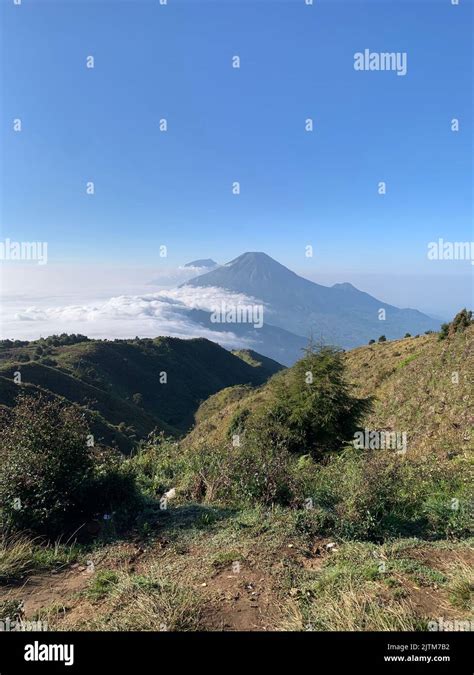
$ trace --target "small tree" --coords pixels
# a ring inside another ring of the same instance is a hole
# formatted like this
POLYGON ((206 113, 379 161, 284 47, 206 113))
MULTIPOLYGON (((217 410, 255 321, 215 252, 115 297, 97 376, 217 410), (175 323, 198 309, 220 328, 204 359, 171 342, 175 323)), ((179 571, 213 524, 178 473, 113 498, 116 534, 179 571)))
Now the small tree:
POLYGON ((411 336, 411 334, 407 332, 404 337, 405 338, 410 338, 411 336))
POLYGON ((381 335, 378 340, 379 343, 386 342, 387 339, 385 335, 381 335))
POLYGON ((462 332, 468 327, 473 324, 472 311, 468 311, 465 307, 455 316, 452 322, 452 333, 462 332))
POLYGON ((345 366, 341 350, 325 346, 316 349, 312 344, 305 350, 305 356, 292 367, 273 382, 273 399, 263 415, 253 420, 251 435, 257 437, 275 447, 320 458, 324 453, 340 449, 351 440, 363 417, 371 408, 371 399, 354 397, 351 392, 351 385, 345 380, 345 366))
POLYGON ((375 343, 375 340, 374 339, 370 339, 368 344, 371 345, 375 343))
POLYGON ((438 338, 442 340, 452 336, 457 333, 462 332, 468 327, 474 323, 474 321, 472 317, 473 313, 465 308, 458 312, 451 323, 442 323, 438 338))

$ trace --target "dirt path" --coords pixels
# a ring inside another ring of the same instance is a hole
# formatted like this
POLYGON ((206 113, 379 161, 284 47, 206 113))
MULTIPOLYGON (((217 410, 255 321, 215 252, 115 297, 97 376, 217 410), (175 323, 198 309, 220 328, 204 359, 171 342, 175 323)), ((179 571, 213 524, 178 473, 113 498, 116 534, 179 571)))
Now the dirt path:
POLYGON ((281 622, 281 612, 278 599, 272 589, 272 579, 260 569, 252 570, 240 565, 240 569, 236 571, 230 567, 219 572, 206 583, 206 587, 202 589, 210 597, 203 614, 203 624, 208 630, 227 631, 268 631, 275 630, 277 625, 281 622))
POLYGON ((24 620, 32 620, 40 610, 53 607, 63 607, 67 610, 78 601, 77 594, 85 589, 92 575, 84 567, 74 566, 66 571, 55 573, 45 573, 31 576, 22 584, 0 587, 0 602, 15 600, 23 603, 24 620))

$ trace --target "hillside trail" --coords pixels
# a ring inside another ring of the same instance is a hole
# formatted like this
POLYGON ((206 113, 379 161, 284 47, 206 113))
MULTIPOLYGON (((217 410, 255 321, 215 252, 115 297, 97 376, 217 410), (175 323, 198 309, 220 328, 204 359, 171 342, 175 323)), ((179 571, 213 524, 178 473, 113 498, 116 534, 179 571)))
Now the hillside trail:
POLYGON ((91 578, 91 574, 85 566, 74 565, 65 570, 56 572, 46 572, 33 575, 20 583, 0 587, 0 603, 11 601, 17 601, 22 603, 22 614, 24 620, 35 620, 39 613, 53 608, 69 610, 80 601, 78 595, 81 591, 85 590, 91 578))
MULTIPOLYGON (((233 632, 237 631, 258 632, 285 630, 301 630, 301 616, 298 610, 297 596, 300 590, 282 587, 281 580, 288 565, 304 567, 310 575, 317 575, 325 562, 332 554, 328 552, 328 542, 322 539, 315 542, 310 556, 304 557, 293 547, 285 546, 271 557, 256 555, 246 560, 225 565, 204 576, 200 574, 194 578, 193 588, 201 601, 200 630, 233 632)), ((108 611, 106 604, 92 602, 85 593, 96 572, 121 569, 131 574, 140 574, 146 571, 148 565, 163 553, 163 542, 158 543, 146 551, 136 544, 122 544, 119 548, 121 555, 101 560, 93 568, 76 563, 63 570, 34 574, 21 583, 0 586, 0 604, 9 601, 21 602, 22 620, 48 620, 48 614, 53 617, 52 630, 85 628, 100 614, 108 611)), ((448 611, 444 589, 420 585, 400 574, 400 581, 416 612, 424 616, 434 616, 441 605, 448 611)), ((452 551, 445 549, 434 550, 420 546, 409 553, 413 561, 422 563, 440 571, 447 571, 453 563, 452 551)), ((186 568, 196 568, 197 562, 205 553, 198 546, 189 551, 186 568)), ((474 551, 467 550, 456 554, 458 562, 472 569, 474 562, 474 551)), ((452 608, 445 616, 456 618, 457 614, 452 608)))

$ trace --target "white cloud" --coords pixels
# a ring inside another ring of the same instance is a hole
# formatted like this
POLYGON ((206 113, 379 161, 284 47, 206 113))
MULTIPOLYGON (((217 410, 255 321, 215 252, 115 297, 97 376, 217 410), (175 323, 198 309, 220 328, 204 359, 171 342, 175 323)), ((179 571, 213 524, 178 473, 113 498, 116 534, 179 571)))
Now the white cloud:
POLYGON ((223 289, 210 287, 202 288, 187 286, 180 288, 160 291, 152 294, 115 296, 104 302, 85 305, 71 305, 43 308, 35 306, 28 307, 16 313, 15 319, 22 321, 41 321, 56 320, 93 322, 100 318, 117 319, 172 319, 177 312, 181 313, 187 309, 197 309, 210 312, 222 303, 230 304, 248 304, 257 302, 256 298, 251 298, 243 294, 228 292, 223 289))
POLYGON ((214 331, 193 321, 189 314, 189 310, 200 310, 209 312, 222 303, 231 304, 254 304, 258 301, 243 294, 229 292, 219 288, 199 288, 187 286, 180 288, 161 290, 155 293, 114 296, 106 300, 80 304, 71 304, 55 306, 48 306, 43 303, 20 307, 3 322, 2 337, 13 337, 27 339, 33 339, 54 333, 68 332, 83 333, 90 337, 105 338, 154 337, 160 335, 166 335, 183 338, 196 337, 205 337, 228 347, 251 347, 251 341, 238 337, 231 331, 214 331))

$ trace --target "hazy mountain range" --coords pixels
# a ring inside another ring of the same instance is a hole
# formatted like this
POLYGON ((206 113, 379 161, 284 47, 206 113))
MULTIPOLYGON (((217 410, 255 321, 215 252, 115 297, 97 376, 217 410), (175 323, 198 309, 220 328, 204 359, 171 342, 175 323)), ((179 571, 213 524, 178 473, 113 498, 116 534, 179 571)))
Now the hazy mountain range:
MULTIPOLYGON (((337 345, 343 348, 352 348, 366 343, 371 339, 376 339, 382 334, 391 339, 403 337, 406 333, 417 334, 439 329, 439 321, 414 309, 401 309, 383 302, 347 283, 339 283, 329 287, 318 284, 301 277, 262 252, 246 252, 228 263, 204 273, 184 283, 181 287, 212 288, 243 294, 254 302, 263 304, 264 321, 261 329, 247 323, 233 323, 227 327, 237 336, 250 342, 257 351, 288 365, 301 356, 301 349, 312 335, 314 340, 337 345)), ((200 310, 190 310, 190 316, 198 323, 212 330, 222 331, 223 324, 211 322, 211 313, 200 310)))
POLYGON ((298 359, 311 336, 316 341, 338 345, 346 349, 362 345, 384 334, 388 339, 403 337, 407 332, 415 335, 430 330, 438 330, 441 321, 413 309, 401 309, 381 301, 347 283, 339 283, 332 286, 321 285, 299 276, 264 253, 245 253, 225 265, 219 265, 211 258, 195 260, 155 280, 134 285, 131 293, 121 286, 120 277, 108 283, 107 293, 98 294, 95 287, 83 294, 82 285, 72 284, 73 292, 68 295, 64 286, 63 296, 56 296, 54 290, 46 296, 13 296, 9 302, 3 304, 0 320, 2 337, 34 340, 42 336, 66 332, 83 334, 91 338, 120 338, 168 336, 182 338, 203 337, 216 342, 228 349, 252 349, 285 365, 290 365, 298 359), (257 313, 250 322, 237 313, 246 307, 257 313), (236 316, 216 317, 216 310, 228 307, 236 316), (160 287, 153 292, 145 291, 153 285, 160 287), (63 297, 71 302, 60 303, 63 297))

